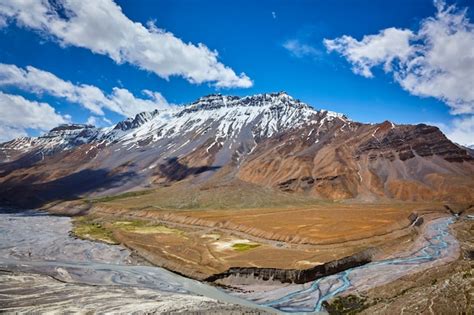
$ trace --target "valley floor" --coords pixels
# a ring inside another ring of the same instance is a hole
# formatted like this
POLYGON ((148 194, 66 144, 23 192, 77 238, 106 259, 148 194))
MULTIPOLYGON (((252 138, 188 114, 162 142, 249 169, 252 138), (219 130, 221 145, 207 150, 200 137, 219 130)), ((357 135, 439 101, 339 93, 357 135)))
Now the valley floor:
MULTIPOLYGON (((340 204, 334 203, 307 205, 298 207, 221 210, 204 209, 196 210, 167 210, 155 208, 140 208, 120 207, 121 200, 94 203, 92 207, 81 205, 62 205, 49 210, 80 212, 87 215, 74 218, 74 232, 77 237, 125 245, 153 264, 198 280, 203 280, 226 271, 233 267, 268 268, 302 270, 321 264, 349 257, 368 249, 374 249, 374 260, 379 261, 413 247, 427 224, 439 218, 451 216, 455 211, 438 204, 340 204)), ((367 313, 387 313, 386 305, 390 305, 390 311, 404 308, 405 298, 407 309, 415 310, 420 301, 427 301, 429 308, 442 310, 450 298, 461 294, 464 298, 460 310, 471 307, 472 275, 469 270, 471 262, 452 256, 448 265, 439 265, 420 273, 412 273, 375 289, 350 292, 331 301, 326 308, 332 313, 363 311, 367 313), (452 286, 459 286, 459 290, 454 293, 454 287, 446 292, 452 286)), ((271 287, 273 283, 260 279, 232 277, 217 281, 231 290, 242 290, 271 287)), ((464 253, 466 244, 472 243, 472 221, 464 221, 453 226, 462 243, 464 253), (471 232, 470 236, 458 234, 465 229, 471 232)), ((275 288, 291 291, 291 287, 274 282, 275 288)), ((123 204, 132 204, 135 197, 126 197, 123 204)))
POLYGON ((76 239, 69 235, 71 228, 70 218, 50 215, 35 211, 18 212, 0 209, 0 287, 0 313, 115 313, 184 313, 193 312, 197 314, 265 314, 269 312, 247 301, 234 298, 211 286, 172 273, 163 269, 144 264, 123 247, 76 239))
POLYGON ((201 296, 155 291, 151 289, 119 286, 101 286, 62 282, 48 276, 30 273, 0 271, 0 312, 13 313, 86 313, 123 313, 174 314, 222 314, 233 315, 244 314, 264 314, 264 311, 227 303, 223 303, 207 297, 201 296))
POLYGON ((331 203, 291 208, 270 208, 227 210, 189 210, 171 211, 151 209, 121 209, 114 203, 101 203, 93 206, 85 217, 75 220, 76 227, 75 232, 77 236, 122 244, 134 250, 154 264, 196 279, 205 279, 215 274, 222 273, 232 267, 276 268, 301 270, 353 255, 375 247, 379 256, 396 248, 400 244, 408 245, 416 238, 417 232, 413 222, 419 215, 435 218, 446 214, 446 208, 416 204, 339 204, 331 203))

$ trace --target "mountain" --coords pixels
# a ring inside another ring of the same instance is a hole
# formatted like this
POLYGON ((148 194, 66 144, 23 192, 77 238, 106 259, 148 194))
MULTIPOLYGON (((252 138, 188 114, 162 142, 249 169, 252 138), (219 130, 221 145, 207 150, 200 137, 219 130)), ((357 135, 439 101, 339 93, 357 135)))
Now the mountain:
POLYGON ((65 125, 55 128, 43 136, 32 138, 21 138, 0 144, 0 203, 12 205, 36 206, 58 199, 116 194, 128 191, 175 185, 192 188, 201 187, 208 189, 226 186, 230 195, 234 185, 246 185, 291 195, 330 199, 347 199, 363 201, 384 200, 403 200, 416 201, 447 200, 463 202, 474 200, 474 160, 467 150, 449 141, 438 128, 426 125, 396 125, 388 121, 378 124, 365 124, 352 121, 344 115, 324 110, 317 110, 285 93, 281 92, 242 97, 215 94, 206 96, 188 105, 139 114, 108 128, 98 128, 88 125, 65 125))

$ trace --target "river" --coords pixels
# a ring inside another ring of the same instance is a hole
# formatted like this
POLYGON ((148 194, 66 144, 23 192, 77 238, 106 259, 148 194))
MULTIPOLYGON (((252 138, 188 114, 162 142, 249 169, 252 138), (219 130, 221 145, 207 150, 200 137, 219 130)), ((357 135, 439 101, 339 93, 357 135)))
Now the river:
MULTIPOLYGON (((218 308, 247 311, 258 309, 264 314, 266 309, 251 302, 228 294, 223 291, 204 283, 183 277, 158 267, 133 265, 129 251, 122 247, 73 238, 69 234, 72 227, 70 218, 50 215, 35 211, 15 212, 3 210, 0 213, 0 269, 25 274, 35 274, 46 275, 62 283, 81 284, 74 289, 90 290, 90 294, 81 295, 84 301, 93 297, 99 287, 111 288, 113 293, 102 294, 103 300, 89 306, 102 308, 109 311, 114 309, 114 305, 108 305, 108 300, 113 301, 124 299, 128 302, 127 306, 143 312, 180 311, 192 310, 199 311, 218 308), (160 302, 151 304, 147 296, 160 302), (128 289, 120 292, 119 287, 128 289), (127 288, 142 289, 131 291, 127 288)), ((45 312, 59 309, 54 305, 46 305, 51 297, 35 294, 36 304, 45 303, 40 309, 35 305, 23 305, 22 296, 12 295, 9 299, 18 298, 18 303, 9 303, 10 307, 3 310, 20 310, 45 312)), ((41 280, 41 287, 51 287, 51 279, 35 279, 35 283, 41 280)), ((0 292, 4 297, 9 293, 20 288, 3 287, 4 292, 0 292)), ((16 280, 8 276, 10 282, 16 280)), ((54 301, 61 306, 60 301, 54 301)), ((74 300, 68 304, 74 304, 74 300)))
POLYGON ((459 245, 456 239, 450 234, 449 226, 455 219, 451 217, 437 219, 427 223, 423 230, 423 237, 419 237, 416 242, 405 251, 382 260, 372 262, 362 266, 349 269, 333 275, 321 278, 315 281, 301 285, 291 285, 287 287, 239 294, 240 297, 250 299, 259 304, 272 307, 285 312, 313 312, 324 311, 323 302, 341 294, 366 291, 367 290, 393 281, 411 273, 416 273, 453 260, 459 256, 459 245))
MULTIPOLYGON (((423 229, 424 237, 421 237, 405 251, 383 260, 377 261, 301 285, 286 285, 266 290, 249 290, 245 292, 227 292, 197 281, 185 278, 158 267, 133 265, 133 261, 129 251, 121 247, 77 239, 70 236, 71 222, 69 217, 53 216, 35 211, 29 211, 17 213, 3 210, 0 214, 0 269, 21 273, 46 275, 62 283, 85 285, 95 289, 102 287, 125 289, 103 296, 110 299, 110 303, 123 302, 123 307, 133 307, 142 311, 162 311, 189 310, 193 307, 202 307, 203 303, 210 307, 217 305, 234 305, 264 312, 271 310, 296 313, 324 311, 323 302, 339 294, 362 291, 391 282, 407 274, 421 271, 456 258, 459 252, 457 240, 449 233, 449 226, 455 218, 440 218, 427 223, 423 229), (142 297, 147 294, 154 299, 168 300, 172 305, 162 304, 157 308, 142 297), (143 291, 131 291, 126 288, 139 288, 143 291), (143 308, 147 304, 152 308, 143 308)), ((58 310, 46 307, 42 308, 25 308, 37 311, 58 310)), ((106 309, 111 310, 114 305, 109 305, 106 309)), ((100 307, 97 303, 90 307, 100 307)))

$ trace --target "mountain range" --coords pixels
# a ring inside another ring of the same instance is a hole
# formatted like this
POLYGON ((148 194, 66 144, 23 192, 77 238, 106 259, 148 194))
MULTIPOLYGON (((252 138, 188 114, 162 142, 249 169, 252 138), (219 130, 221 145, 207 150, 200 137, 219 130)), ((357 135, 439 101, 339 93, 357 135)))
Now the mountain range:
POLYGON ((433 201, 473 202, 474 198, 474 160, 472 151, 452 142, 436 127, 423 124, 413 125, 400 125, 385 121, 376 125, 356 122, 341 114, 325 110, 318 110, 282 92, 240 97, 215 94, 202 97, 191 104, 142 113, 106 128, 75 124, 61 125, 38 137, 24 137, 0 144, 0 204, 14 206, 35 207, 57 200, 81 198, 85 196, 102 196, 177 185, 184 188, 212 190, 217 187, 227 187, 228 194, 232 194, 232 188, 243 185, 290 196, 308 196, 320 199, 341 200, 353 200, 362 202, 383 201, 433 201))

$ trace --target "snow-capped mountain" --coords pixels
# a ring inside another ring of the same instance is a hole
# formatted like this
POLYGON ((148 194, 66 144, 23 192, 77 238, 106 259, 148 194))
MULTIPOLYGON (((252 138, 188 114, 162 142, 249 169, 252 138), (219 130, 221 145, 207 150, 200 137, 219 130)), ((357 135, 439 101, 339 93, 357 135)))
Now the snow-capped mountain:
POLYGON ((281 92, 241 97, 216 94, 203 97, 188 105, 142 113, 123 121, 112 127, 104 128, 82 125, 65 125, 55 128, 44 136, 33 138, 20 138, 0 145, 0 192, 13 194, 20 186, 24 190, 35 184, 61 182, 62 189, 71 183, 71 190, 84 180, 83 190, 73 195, 94 194, 111 194, 134 189, 141 189, 182 182, 197 186, 210 181, 217 184, 223 181, 230 183, 238 181, 286 192, 308 194, 331 199, 358 198, 364 200, 379 198, 391 198, 407 200, 419 200, 442 198, 467 199, 474 198, 473 159, 464 149, 452 143, 435 127, 424 125, 398 125, 388 122, 377 124, 363 124, 351 121, 342 114, 316 109, 281 92))
POLYGON ((65 124, 54 128, 45 135, 38 137, 23 137, 15 139, 11 141, 0 144, 0 161, 7 162, 15 159, 25 153, 32 153, 34 152, 39 156, 49 155, 62 150, 69 150, 83 144, 89 143, 96 139, 101 132, 102 131, 91 125, 73 124, 65 124))
POLYGON ((120 146, 116 150, 127 150, 166 141, 170 154, 184 147, 193 147, 209 140, 211 135, 213 140, 207 147, 207 151, 217 147, 233 147, 237 143, 253 147, 258 140, 272 136, 290 129, 296 129, 306 124, 325 124, 337 119, 346 123, 347 118, 341 114, 323 110, 318 111, 283 92, 279 93, 261 94, 242 98, 235 96, 225 96, 218 94, 206 96, 189 105, 165 110, 139 113, 133 118, 128 118, 112 128, 96 128, 90 125, 83 125, 75 124, 58 126, 43 136, 35 138, 24 137, 0 145, 0 152, 4 152, 3 160, 5 161, 22 153, 36 151, 46 155, 54 153, 59 150, 69 150, 81 145, 90 143, 120 146))
POLYGON ((206 96, 183 108, 178 108, 156 112, 143 118, 145 114, 140 114, 134 119, 129 128, 122 128, 123 122, 119 123, 112 132, 107 132, 105 137, 121 144, 129 150, 146 144, 151 145, 155 143, 165 144, 167 155, 173 155, 180 156, 205 144, 206 151, 226 149, 232 152, 240 148, 249 151, 262 139, 271 137, 276 134, 299 128, 304 125, 319 123, 321 125, 337 119, 342 122, 347 120, 343 115, 325 111, 318 111, 283 92, 279 93, 263 94, 241 98, 234 96, 212 95, 206 96))

